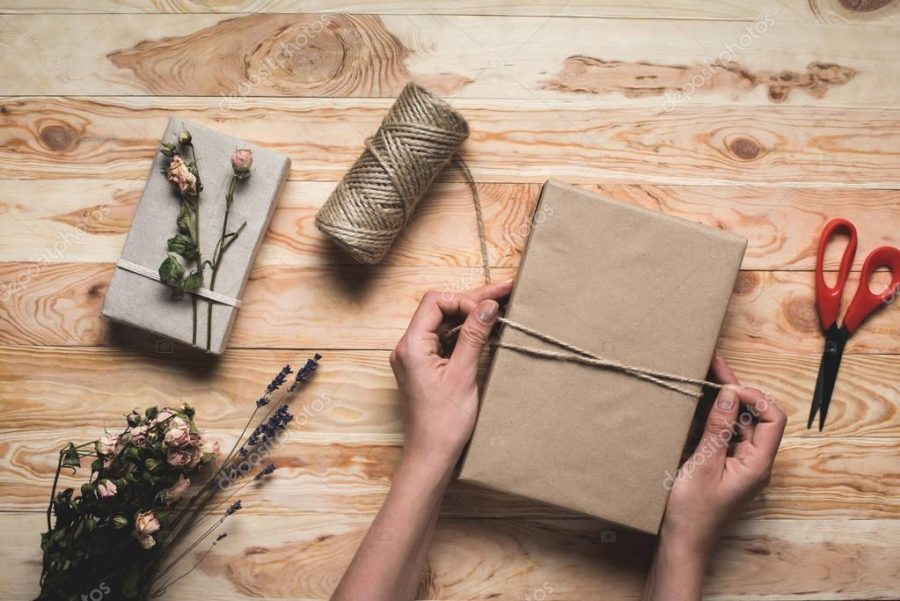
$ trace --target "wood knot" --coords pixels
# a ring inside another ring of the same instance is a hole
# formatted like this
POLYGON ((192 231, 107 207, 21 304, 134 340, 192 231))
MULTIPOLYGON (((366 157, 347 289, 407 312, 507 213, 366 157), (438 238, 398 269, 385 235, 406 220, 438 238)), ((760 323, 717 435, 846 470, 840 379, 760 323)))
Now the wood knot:
POLYGON ((347 62, 348 54, 353 54, 353 48, 351 39, 341 39, 345 31, 331 22, 327 25, 310 32, 308 23, 298 22, 281 29, 271 42, 258 48, 262 54, 252 56, 250 60, 252 64, 264 65, 268 61, 280 65, 282 70, 277 76, 285 80, 279 83, 288 88, 292 83, 306 86, 325 85, 335 79, 347 62))
POLYGON ((751 137, 740 136, 725 142, 732 155, 743 161, 751 161, 756 159, 762 154, 763 150, 760 144, 751 137))
POLYGON ((89 288, 87 293, 89 297, 95 299, 102 298, 104 294, 105 285, 98 283, 94 284, 89 288))
POLYGON ((759 277, 755 272, 749 271, 741 271, 734 286, 734 294, 739 295, 746 295, 753 291, 759 284, 759 277))
POLYGON ((820 329, 819 319, 814 304, 813 299, 808 296, 792 298, 785 303, 783 311, 788 322, 796 331, 806 333, 817 333, 820 329))
POLYGON ((59 152, 64 151, 71 147, 74 143, 76 138, 76 133, 72 128, 64 124, 54 124, 43 127, 39 133, 39 138, 43 146, 49 150, 59 152))
POLYGON ((840 4, 847 10, 855 12, 869 12, 877 10, 886 6, 892 2, 892 0, 840 0, 840 4))

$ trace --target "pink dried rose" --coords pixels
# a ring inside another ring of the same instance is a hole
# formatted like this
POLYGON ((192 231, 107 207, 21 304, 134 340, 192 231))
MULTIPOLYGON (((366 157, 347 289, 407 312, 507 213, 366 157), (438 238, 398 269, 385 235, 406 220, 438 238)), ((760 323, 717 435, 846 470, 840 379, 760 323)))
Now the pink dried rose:
POLYGON ((190 468, 193 460, 193 454, 191 450, 185 449, 170 449, 167 455, 167 461, 169 465, 178 468, 190 468))
POLYGON ((168 409, 164 409, 158 413, 155 419, 156 423, 163 423, 172 418, 174 414, 170 411, 168 409))
POLYGON ((160 525, 155 515, 152 511, 138 513, 135 518, 135 535, 139 543, 145 549, 151 549, 155 544, 154 534, 159 531, 160 525))
POLYGON ((192 469, 196 467, 201 462, 203 454, 199 447, 194 447, 191 453, 190 463, 189 461, 188 467, 192 469))
POLYGON ((170 488, 166 490, 165 497, 166 503, 174 503, 181 499, 181 498, 190 486, 190 480, 180 475, 178 479, 170 488))
POLYGON ((164 438, 166 444, 171 447, 183 447, 188 445, 191 441, 191 437, 190 426, 185 420, 180 417, 173 417, 170 422, 164 438))
POLYGON ((97 485, 97 492, 99 497, 103 499, 111 498, 115 496, 117 492, 117 487, 115 483, 107 479, 102 479, 97 485))
POLYGON ((234 174, 239 178, 244 178, 249 176, 253 161, 252 150, 244 148, 235 150, 231 158, 231 162, 234 174))
POLYGON ((131 439, 132 444, 139 446, 144 444, 146 442, 148 430, 147 426, 139 426, 131 429, 130 433, 131 439))
POLYGON ((180 156, 176 154, 171 159, 167 172, 167 179, 179 192, 183 197, 195 197, 197 194, 197 179, 180 156))
POLYGON ((220 451, 220 445, 218 441, 214 439, 212 440, 204 439, 201 444, 201 452, 205 454, 209 454, 218 455, 220 451))
POLYGON ((118 450, 119 442, 119 436, 115 434, 106 434, 95 443, 95 449, 99 455, 107 456, 115 454, 118 450))
POLYGON ((199 447, 201 456, 201 463, 205 464, 209 464, 215 461, 219 454, 220 450, 220 446, 218 440, 209 440, 205 438, 201 440, 199 447))

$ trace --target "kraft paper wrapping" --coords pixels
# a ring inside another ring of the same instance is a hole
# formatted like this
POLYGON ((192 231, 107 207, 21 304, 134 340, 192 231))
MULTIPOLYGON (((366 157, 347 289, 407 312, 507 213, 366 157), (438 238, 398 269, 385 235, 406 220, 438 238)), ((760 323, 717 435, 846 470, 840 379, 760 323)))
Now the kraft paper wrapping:
MULTIPOLYGON (((254 160, 250 177, 238 184, 229 219, 229 230, 233 231, 246 221, 244 230, 224 255, 217 278, 215 291, 232 298, 240 299, 254 259, 274 210, 279 192, 288 174, 290 161, 287 156, 213 131, 179 118, 171 118, 162 140, 171 143, 183 128, 191 131, 204 190, 200 194, 200 239, 203 256, 210 259, 220 235, 225 208, 225 197, 232 173, 230 157, 236 148, 251 148, 254 160)), ((104 301, 103 316, 190 345, 192 334, 192 314, 190 294, 177 301, 171 299, 169 289, 159 282, 117 266, 104 301)), ((123 259, 156 271, 166 256, 166 241, 176 233, 176 220, 179 209, 179 198, 161 171, 162 155, 156 152, 141 199, 121 255, 123 259)), ((218 355, 224 352, 238 308, 213 302, 211 352, 218 355)), ((205 350, 207 326, 207 299, 199 298, 198 303, 197 347, 205 350)), ((203 287, 209 287, 211 270, 207 268, 203 287)))
MULTIPOLYGON (((545 183, 507 313, 508 318, 602 356, 627 364, 696 378, 705 378, 747 242, 726 232, 677 218, 608 200, 598 195, 551 180, 545 183)), ((658 533, 671 485, 698 400, 623 373, 532 356, 499 347, 489 370, 477 424, 461 472, 460 480, 549 503, 649 533, 658 533)), ((510 328, 503 328, 500 341, 552 350, 559 349, 510 328)))

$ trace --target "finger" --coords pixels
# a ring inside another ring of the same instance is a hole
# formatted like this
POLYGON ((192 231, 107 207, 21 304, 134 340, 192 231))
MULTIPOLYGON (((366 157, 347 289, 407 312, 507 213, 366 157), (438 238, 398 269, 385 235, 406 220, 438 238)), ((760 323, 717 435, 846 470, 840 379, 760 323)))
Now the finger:
POLYGON ((731 368, 720 354, 717 351, 714 355, 711 365, 711 371, 714 379, 723 384, 730 384, 739 385, 739 381, 731 368))
POLYGON ((463 296, 469 297, 475 300, 476 304, 482 300, 491 299, 499 301, 503 297, 508 296, 511 292, 513 284, 513 280, 508 280, 503 282, 488 284, 465 292, 463 296))
POLYGON ((760 391, 752 388, 744 388, 739 391, 741 399, 750 409, 758 419, 754 428, 751 441, 754 447, 761 452, 763 457, 770 463, 773 461, 782 438, 786 423, 786 414, 777 406, 773 400, 760 391))
POLYGON ((704 455, 704 465, 708 465, 710 469, 720 473, 723 468, 730 441, 737 417, 739 405, 737 387, 733 385, 726 385, 719 393, 709 412, 705 428, 696 452, 704 455))
POLYGON ((460 294, 449 292, 430 291, 425 294, 412 318, 407 331, 415 334, 436 332, 445 317, 457 315, 467 316, 480 301, 487 299, 499 300, 511 292, 513 281, 509 280, 504 282, 489 284, 460 294))
POLYGON ((493 327, 496 322, 499 311, 499 305, 496 300, 487 299, 481 301, 469 314, 462 326, 454 349, 450 358, 450 369, 476 372, 479 358, 493 327))
POLYGON ((467 291, 459 296, 456 314, 463 316, 468 316, 482 300, 492 299, 498 301, 510 294, 512 287, 512 279, 504 282, 493 284, 489 284, 467 291))
MULTIPOLYGON (((411 319, 407 330, 407 334, 415 334, 435 331, 440 324, 443 318, 443 314, 440 304, 441 298, 446 294, 435 291, 428 291, 422 298, 418 306, 411 319)), ((456 295, 448 295, 452 297, 456 295)))
POLYGON ((753 452, 752 440, 755 427, 753 414, 745 408, 742 408, 738 415, 736 426, 739 439, 734 448, 734 457, 742 457, 753 452))

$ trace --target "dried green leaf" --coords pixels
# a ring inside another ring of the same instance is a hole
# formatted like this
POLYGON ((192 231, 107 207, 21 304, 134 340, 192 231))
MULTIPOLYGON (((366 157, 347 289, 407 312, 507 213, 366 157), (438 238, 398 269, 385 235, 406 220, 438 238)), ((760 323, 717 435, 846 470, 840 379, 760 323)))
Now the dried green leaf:
POLYGON ((194 213, 191 206, 187 201, 182 201, 177 221, 178 231, 196 240, 196 230, 194 213))
POLYGON ((199 289, 203 282, 202 274, 198 271, 193 271, 186 277, 184 279, 182 283, 182 290, 185 292, 193 292, 199 289))
POLYGON ((63 468, 70 468, 75 472, 81 465, 79 453, 75 447, 74 443, 70 442, 63 450, 61 453, 62 457, 61 466, 63 468))
POLYGON ((184 234, 180 233, 167 240, 167 250, 176 253, 187 260, 193 260, 197 258, 198 254, 198 248, 192 239, 184 234))
POLYGON ((172 294, 173 298, 180 298, 183 293, 182 281, 184 278, 184 269, 179 261, 174 256, 169 255, 160 266, 159 271, 160 281, 164 284, 172 289, 172 294))

